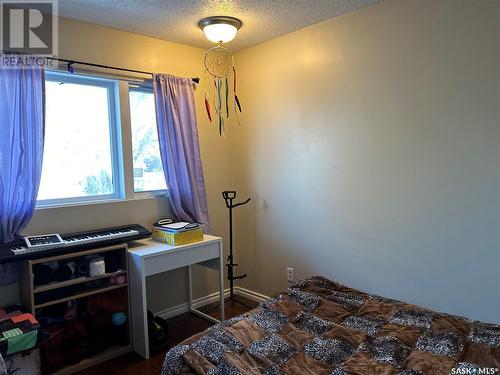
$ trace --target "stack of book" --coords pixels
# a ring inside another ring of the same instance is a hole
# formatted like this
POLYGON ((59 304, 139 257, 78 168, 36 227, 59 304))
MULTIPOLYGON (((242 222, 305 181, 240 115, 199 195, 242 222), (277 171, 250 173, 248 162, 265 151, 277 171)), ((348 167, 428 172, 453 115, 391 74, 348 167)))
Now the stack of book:
POLYGON ((199 223, 178 222, 160 225, 154 225, 152 231, 152 239, 159 242, 165 243, 172 246, 183 245, 204 240, 203 239, 203 228, 199 223))

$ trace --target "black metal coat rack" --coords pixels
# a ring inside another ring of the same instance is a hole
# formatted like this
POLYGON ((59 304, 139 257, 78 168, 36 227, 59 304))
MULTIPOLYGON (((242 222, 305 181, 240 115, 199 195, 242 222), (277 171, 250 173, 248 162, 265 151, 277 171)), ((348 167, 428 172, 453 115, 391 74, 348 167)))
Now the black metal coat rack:
POLYGON ((226 264, 228 273, 227 277, 230 283, 230 295, 229 300, 234 300, 234 281, 240 279, 244 278, 248 275, 246 274, 235 276, 234 273, 234 267, 237 267, 239 265, 234 263, 233 244, 233 229, 232 210, 237 207, 247 204, 251 199, 249 198, 243 202, 237 203, 232 203, 236 198, 236 191, 223 191, 222 194, 229 212, 229 253, 226 264))

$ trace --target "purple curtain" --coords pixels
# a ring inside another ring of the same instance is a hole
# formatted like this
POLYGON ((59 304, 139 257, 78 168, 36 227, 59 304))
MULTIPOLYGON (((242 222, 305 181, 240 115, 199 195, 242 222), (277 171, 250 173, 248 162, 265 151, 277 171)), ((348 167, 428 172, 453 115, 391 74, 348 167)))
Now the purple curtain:
MULTIPOLYGON (((43 68, 36 66, 27 66, 20 68, 0 68, 0 243, 12 241, 17 239, 22 229, 27 225, 33 214, 41 176, 44 134, 44 73, 43 68)), ((0 265, 0 284, 5 284, 16 280, 17 276, 15 264, 0 265)))
POLYGON ((154 74, 153 79, 159 142, 163 168, 173 210, 178 219, 186 221, 194 221, 204 224, 205 232, 209 232, 208 213, 205 186, 199 147, 193 89, 191 79, 162 74, 154 74))

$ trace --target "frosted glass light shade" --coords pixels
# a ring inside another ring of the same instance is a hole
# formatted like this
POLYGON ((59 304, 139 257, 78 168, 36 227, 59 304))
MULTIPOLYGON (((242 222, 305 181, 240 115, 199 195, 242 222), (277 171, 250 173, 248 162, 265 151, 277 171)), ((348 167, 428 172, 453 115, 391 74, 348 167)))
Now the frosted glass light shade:
POLYGON ((230 41, 234 39, 237 33, 239 28, 242 26, 242 22, 240 20, 233 17, 225 16, 216 16, 212 17, 209 17, 201 20, 198 25, 203 31, 206 37, 211 41, 215 43, 225 43, 230 41))
POLYGON ((222 42, 220 43, 225 43, 230 41, 234 39, 238 31, 236 27, 232 25, 226 24, 213 24, 203 27, 203 31, 206 37, 211 41, 217 43, 222 42))

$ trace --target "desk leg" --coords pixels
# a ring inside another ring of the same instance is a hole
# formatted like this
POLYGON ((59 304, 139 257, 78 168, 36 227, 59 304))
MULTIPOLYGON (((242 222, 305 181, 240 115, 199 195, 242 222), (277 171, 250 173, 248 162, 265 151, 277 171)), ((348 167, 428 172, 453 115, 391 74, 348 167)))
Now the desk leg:
POLYGON ((129 258, 129 286, 131 301, 130 300, 132 320, 132 338, 133 350, 144 358, 149 360, 149 344, 147 320, 146 282, 144 271, 144 267, 142 259, 138 259, 131 256, 129 258))
POLYGON ((189 311, 198 315, 206 319, 216 323, 220 322, 224 320, 224 260, 222 244, 220 241, 219 246, 219 264, 218 268, 219 274, 219 283, 220 305, 220 313, 221 319, 219 320, 214 318, 203 312, 198 310, 192 306, 192 284, 191 265, 188 266, 188 275, 189 287, 188 291, 189 303, 189 311))
POLYGON ((225 320, 224 297, 224 257, 222 243, 220 243, 219 246, 219 276, 220 298, 220 311, 221 321, 225 320))
POLYGON ((189 310, 191 311, 193 310, 192 301, 192 274, 191 265, 188 265, 188 302, 189 310))

